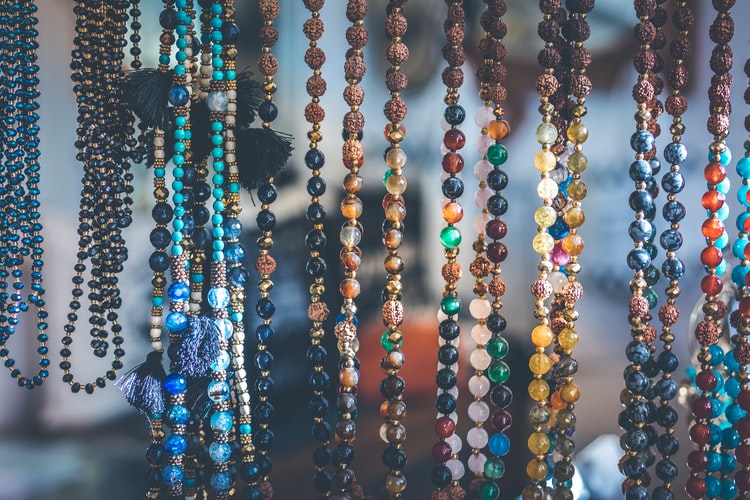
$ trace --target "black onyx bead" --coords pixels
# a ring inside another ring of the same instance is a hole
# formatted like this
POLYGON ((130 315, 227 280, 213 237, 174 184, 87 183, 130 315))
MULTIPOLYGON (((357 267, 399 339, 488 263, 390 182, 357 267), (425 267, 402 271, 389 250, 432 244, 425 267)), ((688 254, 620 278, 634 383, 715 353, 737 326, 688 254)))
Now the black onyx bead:
POLYGON ((334 463, 347 465, 351 464, 355 457, 355 450, 353 446, 347 443, 340 443, 333 451, 333 455, 332 455, 334 463))
POLYGON ((355 480, 354 472, 350 469, 341 469, 336 471, 333 475, 333 482, 334 488, 341 490, 347 490, 351 487, 355 480))
POLYGON ((504 332, 506 328, 507 324, 505 317, 501 315, 496 312, 492 312, 487 318, 486 321, 486 325, 491 332, 497 334, 504 332))
POLYGON ((276 200, 277 196, 277 192, 275 188, 272 184, 266 183, 261 185, 257 189, 257 196, 261 203, 267 204, 271 204, 276 200))
POLYGON ((450 341, 455 339, 459 336, 460 332, 460 326, 455 320, 451 319, 446 319, 440 322, 439 329, 439 333, 442 339, 450 341))
POLYGON ((262 231, 270 231, 274 229, 276 222, 276 218, 272 211, 266 210, 261 210, 256 217, 256 221, 258 228, 262 231))
POLYGON ((318 176, 314 176, 309 179, 307 183, 307 191, 310 196, 319 197, 323 195, 326 191, 326 183, 323 178, 318 176))
POLYGON ((146 455, 147 462, 152 465, 163 463, 166 457, 163 446, 156 444, 152 444, 147 448, 146 455))
POLYGON ((508 183, 508 178, 505 172, 499 169, 500 168, 495 168, 487 174, 486 182, 488 187, 494 191, 498 191, 502 190, 506 188, 508 183))
POLYGON ((445 488, 451 483, 452 479, 452 473, 446 466, 441 464, 433 468, 431 475, 431 480, 433 484, 438 488, 445 488))
POLYGON ((327 243, 327 238, 324 232, 320 230, 312 230, 306 235, 305 242, 308 249, 313 250, 319 251, 325 248, 327 243))
POLYGON ((326 362, 327 356, 327 351, 324 347, 319 345, 315 345, 308 348, 306 355, 308 361, 315 365, 320 365, 326 362))
POLYGON ((172 219, 173 213, 171 206, 165 203, 157 203, 152 210, 152 217, 154 221, 160 224, 165 224, 169 223, 172 219))
POLYGON ((508 206, 507 200, 502 196, 497 194, 490 197, 487 202, 487 208, 490 214, 497 217, 505 214, 507 210, 508 206))
POLYGON ((504 385, 495 385, 490 392, 490 400, 495 407, 501 408, 505 408, 509 407, 512 402, 513 398, 512 392, 510 388, 504 385))
POLYGON ((272 377, 258 377, 254 382, 254 388, 257 394, 263 396, 268 396, 272 391, 275 383, 272 377))
POLYGON ((169 259, 166 252, 153 252, 149 258, 149 265, 152 271, 158 272, 162 272, 166 271, 169 267, 169 259))
POLYGON ((324 166, 325 162, 325 156, 320 150, 316 149, 309 149, 305 155, 304 160, 307 167, 312 170, 319 170, 324 166))
POLYGON ((382 456, 382 461, 385 466, 393 470, 402 470, 406 467, 407 463, 407 459, 406 455, 403 451, 390 446, 384 450, 382 456))
POLYGON ((324 467, 331 463, 332 455, 331 450, 327 447, 317 447, 313 452, 313 462, 315 466, 320 467, 324 467))
POLYGON ((453 199, 457 199, 463 194, 464 190, 464 186, 463 182, 459 179, 455 177, 448 177, 443 181, 442 188, 443 195, 448 198, 453 199))
POLYGON ((448 344, 443 344, 438 351, 438 358, 439 362, 445 365, 452 365, 458 361, 458 350, 455 346, 448 344))
POLYGON ((332 435, 332 431, 331 427, 329 423, 324 421, 313 423, 311 433, 314 439, 321 442, 330 440, 332 435))
POLYGON ((436 383, 439 388, 444 390, 448 390, 455 386, 457 382, 457 377, 456 373, 452 370, 446 367, 445 367, 436 372, 436 383))
POLYGON ((329 408, 329 404, 327 399, 323 397, 319 396, 313 396, 308 404, 308 410, 314 418, 321 418, 325 416, 328 412, 329 408))
POLYGON ((230 22, 224 22, 221 29, 222 33, 222 43, 227 44, 236 44, 239 38, 240 34, 240 30, 237 24, 230 22))
POLYGON ((174 30, 177 26, 177 17, 176 12, 172 9, 164 9, 159 16, 159 22, 162 28, 169 30, 174 30))
POLYGON ((254 414, 255 418, 261 421, 266 422, 272 419, 275 413, 275 409, 270 403, 266 402, 259 402, 256 406, 254 410, 254 414))
POLYGON ((309 205, 306 211, 307 219, 312 223, 322 223, 325 219, 326 215, 326 211, 324 207, 319 203, 314 203, 309 205))
POLYGON ((657 376, 660 372, 659 368, 656 362, 653 358, 649 358, 642 366, 643 371, 649 378, 653 378, 657 376))
POLYGON ((439 412, 445 415, 449 415, 456 410, 456 400, 451 394, 447 392, 443 392, 436 397, 436 402, 435 406, 439 412))
POLYGON ((460 125, 465 119, 466 113, 463 107, 457 104, 452 104, 445 108, 444 117, 447 123, 454 126, 460 125))
POLYGON ((327 270, 327 266, 326 261, 319 257, 313 257, 307 261, 306 266, 306 272, 312 277, 316 278, 324 276, 327 270))
POLYGON ((268 100, 264 100, 258 107, 258 116, 265 122, 271 122, 275 120, 278 115, 278 108, 273 102, 268 100))

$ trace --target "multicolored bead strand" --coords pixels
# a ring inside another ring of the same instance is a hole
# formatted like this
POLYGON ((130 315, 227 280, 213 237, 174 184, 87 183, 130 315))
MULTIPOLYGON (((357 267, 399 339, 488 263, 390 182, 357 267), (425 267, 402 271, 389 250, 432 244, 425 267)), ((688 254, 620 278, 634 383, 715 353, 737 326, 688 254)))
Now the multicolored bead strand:
POLYGON ((326 183, 320 172, 325 164, 325 157, 319 146, 322 139, 321 124, 325 117, 325 112, 319 102, 326 90, 327 84, 322 75, 322 67, 325 61, 325 52, 317 45, 324 32, 324 23, 320 16, 325 0, 309 1, 304 3, 311 16, 304 22, 303 31, 309 42, 304 58, 312 73, 307 82, 306 89, 312 100, 306 105, 304 114, 311 127, 308 132, 309 148, 304 158, 306 167, 312 172, 307 184, 307 191, 311 198, 308 212, 321 214, 315 220, 311 220, 311 228, 305 237, 305 245, 309 252, 309 258, 306 264, 306 272, 312 281, 309 288, 310 298, 308 317, 312 324, 309 331, 310 345, 306 353, 307 361, 312 365, 309 383, 312 393, 309 406, 312 418, 311 435, 319 443, 313 453, 314 474, 313 485, 317 493, 322 496, 330 495, 332 487, 332 475, 327 469, 332 460, 331 446, 332 428, 325 418, 329 410, 330 404, 325 394, 331 383, 330 377, 324 368, 328 358, 328 350, 322 345, 326 334, 323 325, 330 313, 328 306, 323 300, 327 263, 321 254, 327 246, 327 238, 324 231, 325 211, 319 211, 320 199, 326 192, 326 183))
POLYGON ((724 222, 729 215, 724 199, 729 186, 725 168, 730 157, 724 141, 729 131, 729 98, 732 77, 729 73, 732 65, 731 48, 727 45, 733 32, 733 21, 728 12, 734 2, 728 1, 718 1, 713 3, 717 16, 709 32, 711 38, 716 44, 712 52, 710 67, 714 73, 709 90, 710 114, 707 123, 707 129, 714 139, 709 148, 709 163, 703 171, 708 188, 701 201, 708 215, 701 228, 707 244, 701 254, 701 260, 707 273, 701 281, 701 290, 705 295, 702 318, 695 328, 695 335, 700 347, 698 358, 700 369, 696 376, 696 383, 702 394, 692 402, 692 411, 695 421, 690 430, 690 439, 699 447, 688 455, 689 478, 686 484, 686 492, 692 498, 702 498, 708 494, 708 488, 717 482, 708 466, 709 454, 711 450, 710 431, 713 421, 721 412, 721 403, 712 395, 718 387, 719 381, 711 365, 711 349, 717 342, 721 334, 721 324, 728 308, 719 297, 724 285, 721 275, 727 267, 722 248, 727 238, 724 222))
POLYGON ((32 0, 23 1, 0 6, 0 72, 4 75, 0 80, 0 101, 5 105, 0 136, 0 172, 4 180, 0 188, 0 212, 3 222, 3 228, 0 234, 0 282, 2 286, 0 312, 0 357, 19 387, 31 389, 42 384, 49 375, 48 340, 43 281, 42 241, 38 195, 39 169, 39 103, 37 52, 39 46, 36 40, 38 20, 36 16, 37 8, 32 0), (7 343, 15 332, 21 318, 28 312, 29 304, 36 312, 36 334, 39 371, 33 376, 24 376, 16 364, 7 343), (29 257, 32 261, 29 276, 25 278, 23 264, 29 257), (8 291, 8 276, 12 276, 11 292, 8 291), (21 292, 28 283, 26 300, 21 292))
POLYGON ((536 188, 537 195, 542 201, 542 205, 534 212, 534 219, 537 225, 537 232, 532 241, 532 248, 539 255, 538 276, 530 288, 535 301, 534 315, 539 324, 532 329, 531 339, 536 351, 528 361, 533 378, 528 387, 528 394, 537 405, 530 410, 529 418, 534 430, 526 443, 534 457, 527 463, 526 472, 532 483, 523 490, 523 500, 537 499, 548 490, 544 483, 552 475, 552 464, 549 456, 552 451, 552 444, 547 431, 551 424, 550 397, 550 387, 545 377, 552 367, 552 360, 545 349, 553 343, 554 336, 550 323, 550 308, 544 303, 552 296, 553 288, 550 277, 555 265, 551 259, 556 240, 550 233, 552 227, 557 221, 557 212, 552 205, 559 192, 558 183, 550 176, 559 161, 553 150, 560 139, 554 117, 555 107, 551 100, 559 90, 560 84, 554 68, 561 57, 557 45, 560 27, 557 21, 561 8, 559 0, 552 0, 540 3, 543 16, 539 31, 546 45, 538 55, 545 72, 537 78, 537 90, 540 95, 540 111, 542 122, 536 129, 536 138, 541 147, 534 159, 534 165, 542 177, 536 188))
POLYGON ((443 247, 446 261, 442 269, 445 285, 438 315, 440 320, 437 381, 438 391, 436 406, 439 414, 434 427, 439 440, 433 447, 432 456, 440 464, 433 468, 431 478, 435 489, 432 495, 433 500, 440 499, 452 494, 460 494, 463 490, 459 483, 465 472, 463 464, 458 457, 462 444, 461 438, 456 432, 457 416, 456 409, 458 396, 457 375, 459 352, 457 347, 460 330, 457 318, 461 308, 457 290, 457 285, 462 273, 461 265, 457 262, 462 235, 456 224, 463 219, 463 208, 458 200, 464 191, 464 183, 458 175, 463 169, 464 161, 461 151, 467 139, 459 127, 465 119, 465 109, 459 105, 459 89, 463 83, 464 77, 461 67, 465 57, 463 46, 465 15, 461 1, 449 1, 444 27, 446 42, 443 52, 447 65, 441 77, 446 88, 444 119, 446 128, 442 142, 443 194, 446 199, 443 203, 442 213, 446 226, 440 231, 440 242, 443 247))
POLYGON ((403 241, 403 221, 406 216, 406 207, 403 195, 407 187, 407 180, 403 173, 408 157, 401 147, 407 133, 402 123, 406 117, 407 107, 401 97, 401 92, 406 89, 408 82, 406 75, 402 71, 402 66, 408 58, 409 50, 402 38, 406 33, 407 20, 403 13, 404 0, 390 0, 386 9, 386 33, 391 38, 385 54, 390 66, 387 72, 386 82, 391 98, 385 105, 384 114, 389 123, 385 125, 384 135, 389 144, 384 154, 387 169, 384 176, 384 183, 387 194, 383 198, 384 217, 382 241, 388 252, 383 264, 387 274, 385 287, 382 293, 382 319, 386 329, 381 338, 381 345, 386 352, 379 365, 385 376, 381 383, 381 393, 387 399, 381 403, 380 412, 385 421, 380 428, 380 438, 388 445, 381 458, 388 469, 384 494, 393 499, 400 499, 407 486, 406 478, 403 472, 407 462, 403 444, 406 439, 406 429, 402 422, 408 410, 403 397, 405 382, 398 372, 404 366, 404 355, 401 349, 403 342, 403 333, 400 329, 405 313, 402 301, 403 287, 401 276, 405 266, 404 260, 399 254, 399 248, 403 241))

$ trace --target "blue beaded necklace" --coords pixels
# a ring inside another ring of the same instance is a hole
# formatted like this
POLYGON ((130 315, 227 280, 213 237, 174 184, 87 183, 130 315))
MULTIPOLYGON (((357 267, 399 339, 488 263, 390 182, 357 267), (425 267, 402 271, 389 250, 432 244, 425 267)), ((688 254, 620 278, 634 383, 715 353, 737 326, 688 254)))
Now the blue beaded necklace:
POLYGON ((42 241, 38 194, 39 169, 38 106, 37 29, 36 4, 31 0, 4 2, 0 8, 0 103, 3 111, 3 125, 0 129, 0 213, 2 221, 0 264, 0 353, 3 363, 20 387, 31 389, 42 384, 48 376, 48 341, 42 269, 42 241), (36 311, 37 349, 39 369, 36 375, 24 376, 11 355, 7 344, 30 305, 36 311), (31 271, 29 276, 24 276, 24 263, 31 258, 31 271), (28 285, 26 299, 23 291, 28 285))

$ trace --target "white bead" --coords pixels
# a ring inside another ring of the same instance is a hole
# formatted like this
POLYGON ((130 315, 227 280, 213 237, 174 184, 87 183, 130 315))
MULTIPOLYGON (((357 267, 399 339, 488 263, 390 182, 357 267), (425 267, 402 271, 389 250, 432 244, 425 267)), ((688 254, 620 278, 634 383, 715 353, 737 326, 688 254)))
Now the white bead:
POLYGON ((479 180, 486 180, 487 175, 493 168, 491 164, 485 159, 483 159, 475 163, 473 172, 475 177, 479 180))
POLYGON ((228 103, 228 98, 225 92, 219 91, 214 91, 209 93, 208 97, 206 102, 210 111, 218 112, 222 112, 227 111, 228 103))
POLYGON ((458 481, 465 475, 465 469, 462 462, 459 460, 448 460, 445 464, 451 472, 453 481, 458 481))
POLYGON ((438 309, 437 314, 437 319, 440 323, 441 322, 449 317, 441 310, 443 309, 438 309))
POLYGON ((484 428, 474 427, 467 432, 467 443, 473 448, 477 449, 481 449, 485 447, 488 442, 488 437, 487 432, 484 428))
POLYGON ((154 152, 154 157, 160 159, 164 159, 165 157, 165 153, 163 149, 155 149, 154 152))
POLYGON ((456 399, 458 399, 459 391, 457 386, 455 386, 453 387, 447 391, 450 394, 456 399))
POLYGON ((151 340, 152 339, 160 339, 162 334, 162 329, 160 328, 151 328, 149 332, 151 340))
POLYGON ((160 147, 164 147, 165 143, 165 140, 163 136, 158 136, 154 138, 153 144, 156 146, 160 147))
POLYGON ((234 339, 240 343, 244 341, 245 337, 245 333, 242 329, 238 328, 236 328, 233 332, 233 339, 234 339))
POLYGON ((227 105, 227 112, 235 113, 237 109, 237 107, 236 103, 230 101, 227 105))
POLYGON ((202 293, 199 291, 191 291, 190 296, 192 300, 198 301, 202 300, 202 293))
POLYGON ((190 303, 189 308, 190 308, 190 312, 194 314, 197 313, 199 313, 201 309, 201 305, 197 303, 190 303))
POLYGON ((242 381, 237 384, 237 385, 240 391, 247 391, 247 383, 246 381, 242 381))
POLYGON ((472 227, 477 234, 485 234, 486 225, 490 220, 490 215, 487 213, 482 213, 480 212, 473 218, 472 223, 472 227))
POLYGON ((477 110, 475 114, 475 122, 479 127, 486 128, 491 120, 495 119, 494 118, 493 110, 491 106, 480 106, 477 110))
POLYGON ((488 317, 491 311, 491 303, 485 299, 475 298, 470 302, 469 309, 470 313, 474 319, 483 319, 488 317))
POLYGON ((549 274, 548 280, 552 285, 554 293, 562 293, 564 285, 568 282, 567 277, 563 273, 558 271, 554 271, 549 274))
POLYGON ((210 69, 211 59, 212 58, 211 54, 207 52, 203 52, 202 54, 201 52, 201 61, 203 64, 200 69, 204 69, 202 68, 207 67, 210 69), (209 65, 210 66, 205 66, 205 65, 209 65))
POLYGON ((160 326, 161 324, 161 320, 162 320, 161 316, 152 315, 150 318, 150 324, 153 326, 160 326))
POLYGON ((235 90, 227 90, 227 95, 230 100, 236 100, 237 98, 237 91, 235 90))
POLYGON ((236 162, 236 155, 233 153, 229 153, 225 154, 225 162, 229 163, 232 162, 236 162))
POLYGON ((470 363, 472 367, 476 370, 486 370, 489 366, 491 362, 491 357, 485 349, 474 349, 470 355, 470 363))
POLYGON ((241 393, 237 396, 239 396, 239 400, 243 403, 249 403, 250 399, 250 397, 249 393, 245 392, 246 393, 241 393))
POLYGON ((159 351, 160 351, 163 349, 161 341, 154 341, 156 342, 151 342, 152 350, 159 351))
POLYGON ((451 447, 452 454, 457 454, 461 452, 462 446, 462 440, 458 434, 455 433, 447 438, 445 438, 445 442, 451 447))
POLYGON ((486 402, 482 401, 474 401, 469 405, 468 412, 469 417, 475 422, 483 422, 488 419, 490 414, 490 410, 489 406, 486 402))
POLYGON ((450 417, 457 426, 459 421, 458 413, 455 411, 449 415, 449 419, 450 417))
POLYGON ((243 353, 243 346, 238 345, 234 345, 231 347, 233 355, 237 356, 243 353))
POLYGON ((232 361, 238 366, 243 366, 244 364, 244 357, 242 356, 234 355, 232 361))
POLYGON ((484 469, 484 465, 486 461, 486 457, 482 452, 475 454, 473 454, 468 458, 467 463, 469 470, 475 474, 479 474, 483 473, 484 469))
POLYGON ((468 384, 469 390, 473 396, 484 397, 489 391, 490 386, 490 382, 488 378, 483 375, 481 376, 474 375, 470 379, 468 384))
POLYGON ((237 369, 235 372, 236 377, 244 379, 245 377, 246 379, 246 370, 243 368, 239 368, 241 369, 237 369))
POLYGON ((472 328, 471 333, 471 337, 473 341, 477 344, 482 345, 486 344, 490 339, 492 335, 490 331, 486 325, 479 324, 475 324, 472 328))
POLYGON ((226 125, 234 126, 236 122, 235 117, 234 115, 229 115, 225 117, 225 121, 226 125))
POLYGON ((250 413, 250 406, 248 405, 241 405, 239 409, 241 415, 249 415, 250 413))
POLYGON ((385 443, 388 443, 387 436, 387 426, 385 423, 380 426, 379 431, 379 436, 381 440, 385 443))

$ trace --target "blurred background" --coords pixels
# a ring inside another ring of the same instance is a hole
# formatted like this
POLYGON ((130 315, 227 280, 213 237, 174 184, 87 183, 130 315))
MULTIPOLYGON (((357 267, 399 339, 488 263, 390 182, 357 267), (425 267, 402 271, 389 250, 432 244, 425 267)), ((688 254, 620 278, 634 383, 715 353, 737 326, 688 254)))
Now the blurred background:
MULTIPOLYGON (((72 1, 39 2, 42 166, 41 198, 45 241, 45 271, 53 363, 49 381, 33 391, 20 390, 8 376, 0 377, 0 500, 135 499, 145 492, 147 421, 127 405, 119 390, 110 386, 92 396, 73 395, 61 381, 56 359, 73 276, 81 166, 74 160, 75 108, 68 67, 73 36, 72 1)), ((579 465, 589 490, 579 498, 621 498, 617 417, 625 358, 624 347, 630 339, 627 312, 629 270, 624 259, 632 244, 626 233, 632 214, 627 202, 632 185, 626 170, 633 157, 629 144, 635 106, 629 93, 636 76, 632 67, 634 14, 629 1, 599 0, 590 18, 592 36, 586 45, 594 52, 590 72, 594 87, 584 121, 592 132, 584 148, 591 167, 582 175, 590 190, 583 204, 587 220, 580 232, 586 241, 580 278, 585 288, 578 325, 581 342, 574 355, 581 365, 575 380, 583 394, 576 407, 579 465)), ((433 438, 438 303, 442 293, 440 231, 440 143, 444 88, 441 84, 444 1, 412 0, 404 8, 410 25, 405 40, 412 54, 405 68, 411 82, 403 97, 409 107, 404 148, 410 158, 404 172, 408 179, 404 282, 407 311, 404 376, 406 380, 408 480, 407 498, 428 498, 433 438)), ((300 2, 284 2, 276 24, 282 37, 273 51, 279 61, 276 128, 294 135, 295 152, 281 179, 278 200, 273 206, 278 218, 273 254, 282 264, 274 275, 277 334, 273 343, 277 440, 273 450, 276 499, 312 498, 312 442, 309 431, 306 349, 308 345, 306 255, 299 251, 308 224, 303 214, 309 200, 304 188, 308 173, 303 163, 308 125, 301 112, 308 99, 303 86, 310 73, 302 58, 308 44, 300 28, 310 14, 300 2)), ((515 394, 512 447, 501 498, 512 498, 523 486, 527 436, 529 332, 534 323, 529 286, 536 276, 536 256, 531 249, 537 173, 531 161, 538 148, 533 134, 539 120, 534 82, 540 71, 535 58, 542 45, 535 32, 540 17, 536 2, 510 0, 507 13, 508 84, 507 118, 512 127, 508 145, 508 255, 503 272, 508 288, 503 309, 509 323, 511 379, 515 394)), ((362 369, 355 471, 370 495, 377 496, 386 470, 379 459, 383 446, 379 439, 380 290, 384 281, 380 235, 384 139, 382 107, 389 97, 385 87, 385 2, 371 2, 367 23, 371 41, 365 49, 368 69, 362 84, 365 89, 365 205, 360 329, 362 369)), ((688 267, 679 304, 683 308, 675 349, 681 360, 680 379, 688 364, 694 341, 688 333, 688 313, 699 299, 703 178, 702 173, 711 137, 705 130, 711 44, 706 33, 715 15, 709 2, 692 2, 698 20, 692 34, 694 53, 687 92, 690 106, 684 120, 690 157, 683 170, 688 183, 680 198, 689 210, 682 229, 686 242, 679 254, 688 267)), ((328 183, 329 283, 338 283, 337 249, 339 187, 346 170, 339 163, 341 118, 346 110, 342 97, 345 18, 343 2, 329 2, 321 12, 327 30, 320 44, 328 58, 322 72, 329 89, 320 102, 326 110, 322 147, 329 160, 324 175, 328 183)), ((126 369, 139 364, 148 350, 149 280, 151 172, 136 165, 136 217, 125 238, 131 251, 122 282, 126 369)), ((480 133, 471 119, 479 103, 474 77, 482 2, 465 2, 468 19, 465 47, 469 54, 461 102, 468 112, 466 166, 480 159, 474 145, 480 133)), ((746 138, 743 65, 750 53, 745 35, 737 34, 733 47, 735 56, 732 129, 728 145, 739 159, 746 138)), ((242 29, 239 66, 255 69, 259 48, 254 36, 261 24, 256 1, 238 2, 238 23, 242 29)), ((144 66, 156 67, 159 2, 142 2, 144 66)), ((34 366, 35 335, 17 335, 9 344, 20 367, 34 366)), ((464 243, 470 240, 475 180, 466 172, 464 243)), ((100 374, 104 366, 74 353, 75 372, 83 378, 100 374)), ((741 1, 732 12, 736 21, 750 19, 750 4, 741 1)), ((678 426, 683 458, 690 446, 684 418, 678 426)), ((246 196, 245 228, 253 228, 256 208, 246 196)), ((464 279, 460 294, 469 301, 472 280, 464 279)), ((462 364, 462 394, 467 395, 468 365, 462 364)), ((252 232, 245 237, 248 256, 255 255, 252 232)), ((458 425, 465 436, 469 418, 464 416, 458 425)), ((462 254, 466 264, 472 255, 467 245, 462 254)), ((468 356, 471 340, 461 343, 468 356)))

